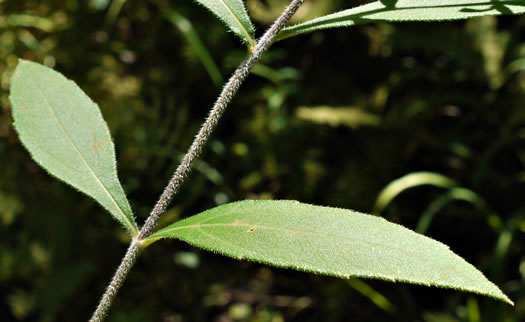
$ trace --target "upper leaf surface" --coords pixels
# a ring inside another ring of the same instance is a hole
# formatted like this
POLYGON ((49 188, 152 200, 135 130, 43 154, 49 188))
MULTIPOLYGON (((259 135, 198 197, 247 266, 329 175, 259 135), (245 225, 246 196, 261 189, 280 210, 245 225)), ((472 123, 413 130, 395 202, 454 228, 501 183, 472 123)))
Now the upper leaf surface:
POLYGON ((255 33, 254 28, 251 22, 244 4, 242 0, 194 0, 203 5, 211 11, 221 20, 250 47, 255 47, 255 33))
POLYGON ((317 30, 332 28, 343 27, 380 21, 429 21, 452 20, 464 19, 481 16, 509 14, 519 14, 525 12, 525 0, 396 0, 382 0, 360 6, 314 19, 309 21, 285 28, 281 32, 277 37, 278 40, 317 30))
POLYGON ((36 162, 53 175, 92 197, 103 206, 134 235, 138 232, 129 203, 117 177, 115 151, 109 130, 97 105, 91 101, 77 85, 51 69, 36 63, 20 60, 11 81, 11 100, 15 127, 22 142, 29 151, 36 162))
POLYGON ((451 251, 446 245, 378 217, 359 213, 348 210, 304 204, 294 201, 241 201, 214 208, 176 223, 159 231, 150 237, 149 242, 168 237, 181 239, 193 245, 239 259, 246 259, 276 266, 341 277, 365 277, 458 289, 490 296, 508 303, 512 303, 497 287, 485 278, 481 272, 451 251))

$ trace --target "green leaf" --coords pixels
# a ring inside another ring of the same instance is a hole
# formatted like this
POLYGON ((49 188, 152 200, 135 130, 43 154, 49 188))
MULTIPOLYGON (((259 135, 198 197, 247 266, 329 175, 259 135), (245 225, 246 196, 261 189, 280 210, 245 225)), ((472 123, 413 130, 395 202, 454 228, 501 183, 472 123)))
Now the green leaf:
POLYGON ((177 238, 199 247, 239 259, 245 259, 285 268, 293 268, 304 271, 335 276, 344 278, 355 277, 376 278, 391 281, 398 281, 457 289, 489 296, 511 304, 510 299, 488 280, 477 269, 455 254, 446 245, 375 216, 367 215, 348 210, 304 204, 294 201, 241 201, 220 206, 178 222, 159 231, 150 237, 146 245, 162 238, 177 238))
POLYGON ((430 185, 442 188, 451 188, 457 185, 453 180, 438 173, 428 172, 415 172, 406 175, 391 182, 382 190, 376 200, 372 214, 378 215, 389 205, 391 201, 404 191, 411 188, 424 185, 430 185))
POLYGON ((201 41, 196 31, 190 21, 174 10, 164 9, 163 12, 164 17, 177 27, 178 30, 183 34, 191 48, 206 70, 213 82, 216 86, 220 86, 225 82, 220 71, 209 52, 201 41))
POLYGON ((110 133, 97 105, 91 101, 77 85, 51 69, 36 63, 20 60, 11 81, 11 101, 15 127, 22 142, 29 151, 36 162, 53 175, 97 200, 106 209, 134 235, 138 232, 129 203, 117 177, 115 152, 110 133))
POLYGON ((381 21, 389 21, 393 22, 406 21, 430 21, 453 20, 464 19, 481 16, 509 14, 519 14, 525 12, 525 0, 396 0, 382 0, 360 6, 314 19, 309 21, 285 28, 280 33, 276 38, 279 40, 295 36, 303 33, 330 28, 344 27, 381 21))
POLYGON ((432 201, 422 214, 416 226, 415 231, 422 234, 425 234, 431 223, 434 217, 440 210, 453 201, 465 201, 470 203, 475 206, 480 210, 480 214, 487 214, 488 210, 484 201, 482 198, 472 191, 466 188, 452 187, 449 191, 432 201))
POLYGON ((396 306, 392 303, 382 294, 374 289, 364 282, 358 279, 348 279, 347 282, 352 288, 366 297, 377 306, 381 309, 387 313, 391 314, 395 314, 398 310, 396 306))
POLYGON ((249 47, 251 49, 255 47, 255 33, 254 28, 251 22, 244 4, 242 0, 194 0, 207 8, 212 12, 230 28, 234 33, 240 37, 242 41, 246 43, 249 47))

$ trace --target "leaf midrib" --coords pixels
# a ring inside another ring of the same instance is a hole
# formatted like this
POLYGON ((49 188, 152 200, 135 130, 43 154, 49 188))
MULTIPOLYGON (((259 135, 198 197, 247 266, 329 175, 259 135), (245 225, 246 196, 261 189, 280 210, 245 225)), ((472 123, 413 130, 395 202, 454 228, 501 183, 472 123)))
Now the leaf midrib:
MULTIPOLYGON (((281 231, 293 233, 327 237, 328 238, 340 239, 347 240, 355 242, 359 242, 383 248, 387 248, 404 254, 408 254, 427 260, 427 258, 418 254, 412 252, 408 252, 403 249, 394 247, 388 245, 377 243, 372 242, 364 239, 359 239, 343 236, 333 234, 329 234, 307 231, 290 229, 288 228, 276 227, 257 224, 252 224, 237 222, 232 223, 208 224, 198 224, 175 227, 157 232, 157 234, 161 234, 178 230, 189 229, 198 229, 202 231, 203 226, 204 227, 254 227, 263 229, 281 231)), ((161 238, 165 237, 157 236, 161 238)))
MULTIPOLYGON (((162 231, 156 232, 159 234, 186 229, 197 229, 204 234, 231 245, 237 247, 244 249, 252 254, 257 253, 256 251, 247 249, 241 245, 233 244, 231 241, 220 238, 205 231, 201 228, 208 227, 254 227, 271 230, 275 230, 303 234, 322 236, 330 238, 338 239, 338 238, 362 243, 381 248, 386 248, 406 255, 415 257, 423 261, 429 261, 429 258, 413 252, 409 252, 404 249, 390 246, 383 244, 376 243, 366 240, 331 234, 327 234, 307 231, 297 230, 286 228, 268 226, 256 224, 252 224, 237 222, 232 223, 208 224, 198 224, 176 227, 162 231)), ((443 267, 451 272, 460 273, 455 266, 447 265, 443 267)), ((163 236, 157 236, 157 238, 167 238, 163 236)), ((220 215, 213 218, 220 217, 222 216, 220 215)), ((387 278, 388 274, 383 276, 387 278)))
POLYGON ((244 33, 248 40, 251 47, 254 47, 255 45, 255 41, 244 27, 238 18, 233 12, 226 4, 224 1, 225 0, 219 0, 221 4, 225 7, 229 14, 233 17, 234 21, 238 24, 240 28, 242 33, 244 33))
POLYGON ((137 229, 131 223, 112 195, 107 189, 90 166, 86 159, 83 156, 67 131, 61 122, 58 118, 55 112, 38 82, 34 76, 31 68, 28 68, 31 77, 41 95, 44 100, 45 104, 48 108, 52 115, 55 121, 70 143, 75 151, 81 159, 93 177, 110 199, 116 207, 119 212, 120 216, 123 218, 127 225, 133 233, 134 236, 138 233, 137 229))

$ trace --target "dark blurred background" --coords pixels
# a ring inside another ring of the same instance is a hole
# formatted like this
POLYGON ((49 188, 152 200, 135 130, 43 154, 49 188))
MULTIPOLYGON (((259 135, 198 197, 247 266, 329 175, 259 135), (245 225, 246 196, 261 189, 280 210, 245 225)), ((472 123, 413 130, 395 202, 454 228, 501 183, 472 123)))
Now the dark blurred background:
MULTIPOLYGON (((293 199, 313 204, 348 208, 379 215, 443 242, 482 271, 516 303, 514 307, 491 299, 456 291, 371 280, 343 280, 233 260, 174 241, 159 242, 148 248, 134 267, 111 310, 108 321, 525 321, 525 16, 507 16, 438 23, 381 23, 307 34, 276 43, 257 66, 232 103, 161 226, 229 201, 248 199, 293 199)), ((83 321, 89 318, 130 241, 122 228, 94 201, 48 175, 32 159, 20 143, 13 128, 8 97, 9 80, 19 57, 43 63, 75 81, 100 107, 116 143, 119 176, 138 220, 142 224, 193 138, 219 92, 222 82, 248 54, 240 41, 207 10, 192 1, 58 0, 0 0, 0 303, 0 321, 83 321)), ((247 6, 259 36, 289 0, 247 0, 247 6)), ((308 0, 295 18, 295 22, 362 4, 359 0, 308 0)))

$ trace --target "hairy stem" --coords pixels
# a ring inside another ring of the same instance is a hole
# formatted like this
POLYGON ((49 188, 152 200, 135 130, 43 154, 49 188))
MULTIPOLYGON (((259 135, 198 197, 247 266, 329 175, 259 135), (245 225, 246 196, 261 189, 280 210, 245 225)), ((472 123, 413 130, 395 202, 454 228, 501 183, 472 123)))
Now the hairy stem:
POLYGON ((201 153, 210 135, 230 102, 248 75, 250 69, 260 58, 263 53, 269 48, 278 32, 281 30, 303 2, 305 0, 293 0, 281 15, 258 41, 253 54, 246 59, 237 69, 223 88, 221 93, 214 105, 207 118, 169 183, 163 192, 143 227, 139 233, 139 239, 143 239, 149 237, 152 233, 160 216, 164 213, 183 182, 190 171, 194 161, 201 153))
POLYGON ((90 321, 92 322, 96 321, 97 322, 101 321, 105 318, 110 307, 115 297, 118 292, 131 268, 134 264, 140 252, 141 247, 139 243, 134 239, 130 245, 119 266, 99 303, 99 304, 90 321))
POLYGON ((272 43, 279 32, 302 4, 305 0, 293 0, 281 15, 257 42, 252 54, 239 66, 226 84, 211 110, 208 116, 169 183, 164 190, 137 237, 130 245, 90 321, 95 322, 103 321, 118 291, 136 260, 140 252, 142 243, 145 239, 151 235, 160 217, 164 213, 190 171, 194 161, 201 153, 212 132, 226 108, 248 75, 250 70, 272 43))

